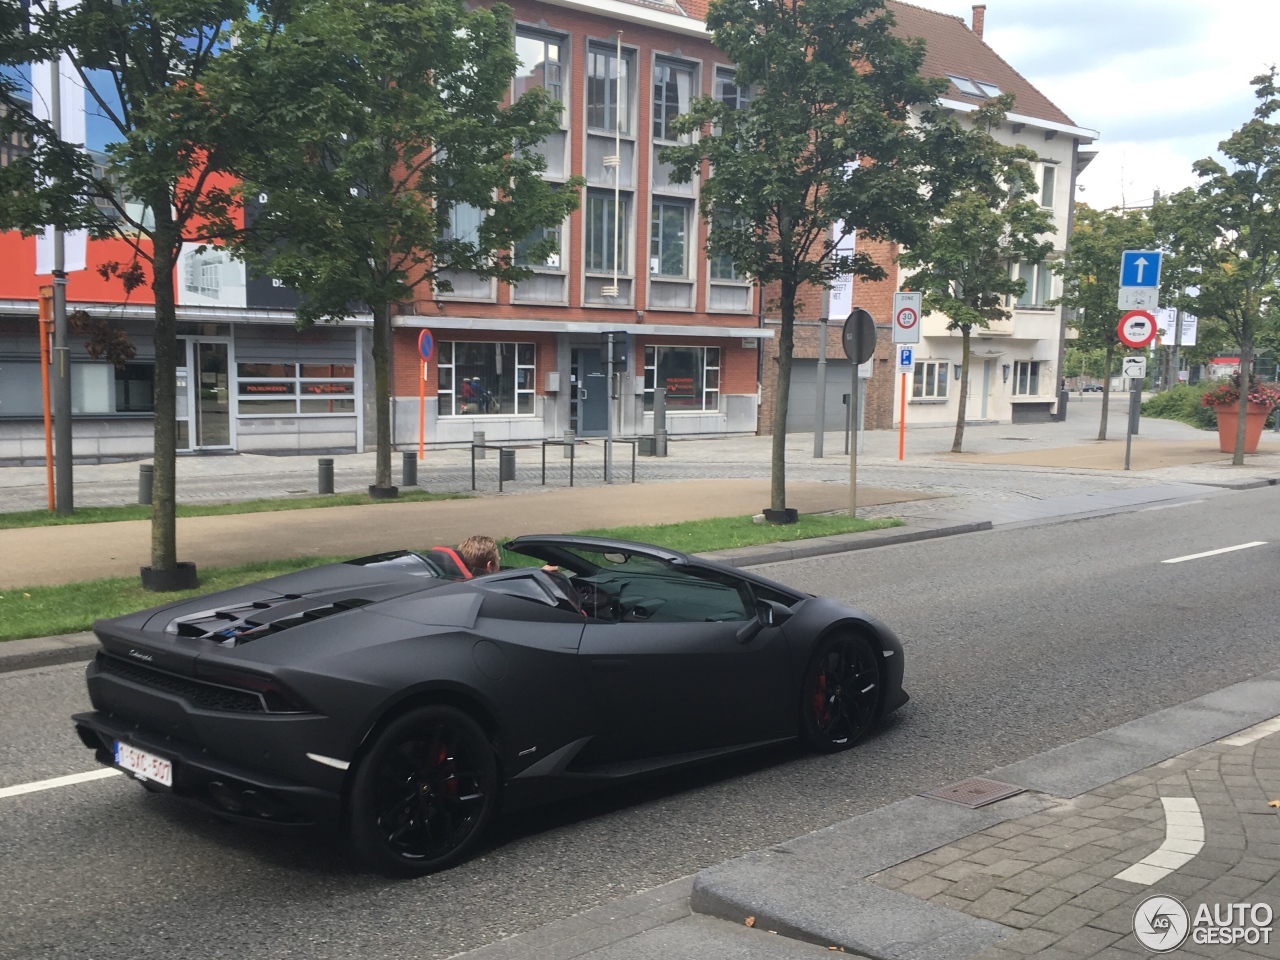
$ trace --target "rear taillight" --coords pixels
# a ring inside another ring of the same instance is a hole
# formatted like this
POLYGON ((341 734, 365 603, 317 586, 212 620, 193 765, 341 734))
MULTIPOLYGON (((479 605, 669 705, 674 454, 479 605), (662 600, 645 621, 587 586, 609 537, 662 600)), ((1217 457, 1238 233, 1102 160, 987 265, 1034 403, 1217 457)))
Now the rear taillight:
POLYGON ((303 713, 314 712, 313 708, 300 697, 277 679, 257 674, 219 668, 210 670, 201 670, 200 676, 209 682, 242 690, 250 691, 260 695, 267 711, 271 713, 303 713))

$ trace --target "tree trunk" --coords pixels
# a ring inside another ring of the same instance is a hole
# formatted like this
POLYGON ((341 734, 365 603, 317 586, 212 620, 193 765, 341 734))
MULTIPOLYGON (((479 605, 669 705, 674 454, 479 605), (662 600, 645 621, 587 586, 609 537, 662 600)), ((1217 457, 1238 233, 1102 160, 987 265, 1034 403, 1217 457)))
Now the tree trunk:
POLYGON ((1111 380, 1111 373, 1114 349, 1114 344, 1108 343, 1105 356, 1103 376, 1103 389, 1102 408, 1099 433, 1097 439, 1104 442, 1107 438, 1108 416, 1111 380))
POLYGON ((786 507, 785 485, 786 481, 786 427, 789 404, 789 390, 792 366, 795 302, 797 288, 795 282, 783 281, 781 285, 780 311, 781 319, 778 341, 777 374, 772 436, 770 508, 775 511, 783 511, 786 507))
POLYGON ((1251 373, 1253 354, 1253 338, 1250 331, 1241 339, 1240 384, 1235 443, 1232 464, 1236 466, 1244 466, 1247 421, 1248 399, 1251 383, 1251 373))
MULTIPOLYGON (((174 282, 175 238, 171 224, 157 223, 154 239, 153 281, 155 328, 154 415, 151 569, 166 572, 176 570, 176 406, 177 332, 174 282)), ((166 197, 163 203, 152 203, 158 222, 170 208, 166 197)), ((191 371, 196 380, 198 390, 198 372, 191 371)))
POLYGON ((384 489, 392 487, 391 444, 390 346, 392 337, 391 322, 391 304, 373 305, 374 322, 372 346, 372 355, 375 370, 376 454, 375 486, 384 489))
POLYGON ((971 328, 967 325, 962 325, 962 360, 959 390, 959 397, 956 428, 951 452, 956 453, 962 452, 967 406, 969 373, 971 350, 970 336, 971 328))

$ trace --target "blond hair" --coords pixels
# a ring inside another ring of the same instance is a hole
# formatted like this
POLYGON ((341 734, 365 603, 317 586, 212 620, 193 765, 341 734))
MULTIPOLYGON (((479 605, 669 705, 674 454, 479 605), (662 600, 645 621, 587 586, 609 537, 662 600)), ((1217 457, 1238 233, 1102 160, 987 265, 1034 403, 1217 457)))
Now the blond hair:
POLYGON ((482 535, 475 535, 465 539, 458 545, 457 552, 473 575, 496 571, 500 564, 500 555, 498 546, 494 538, 482 535))

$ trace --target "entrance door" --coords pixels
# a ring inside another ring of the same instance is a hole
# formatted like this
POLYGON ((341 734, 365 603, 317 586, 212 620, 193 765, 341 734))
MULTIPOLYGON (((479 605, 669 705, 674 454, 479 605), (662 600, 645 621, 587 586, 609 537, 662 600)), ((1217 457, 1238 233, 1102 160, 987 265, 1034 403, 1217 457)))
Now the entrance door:
POLYGON ((604 435, 608 430, 608 377, 598 349, 573 349, 572 363, 576 371, 577 415, 578 435, 604 435))
POLYGON ((990 386, 991 372, 993 363, 993 359, 986 359, 983 366, 982 395, 982 400, 981 415, 984 420, 988 419, 988 405, 990 393, 990 386))
POLYGON ((232 446, 229 376, 229 343, 216 341, 193 341, 194 367, 196 373, 194 387, 194 447, 198 449, 215 447, 226 448, 232 446))

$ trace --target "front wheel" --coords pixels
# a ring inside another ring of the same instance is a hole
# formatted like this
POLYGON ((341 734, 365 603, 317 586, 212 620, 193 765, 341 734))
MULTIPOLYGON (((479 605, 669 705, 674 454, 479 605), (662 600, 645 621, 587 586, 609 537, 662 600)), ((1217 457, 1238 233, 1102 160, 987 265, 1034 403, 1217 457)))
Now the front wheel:
POLYGON ((876 650, 865 638, 852 634, 835 634, 820 642, 805 672, 801 695, 801 738, 809 747, 822 752, 834 752, 848 748, 866 735, 876 719, 881 693, 880 665, 876 650))
POLYGON ((462 859, 476 843, 496 809, 498 790, 498 767, 494 752, 482 728, 466 713, 443 704, 415 709, 396 719, 383 730, 358 766, 352 786, 350 809, 350 836, 356 854, 368 865, 384 873, 403 876, 422 876, 450 866, 462 859))

